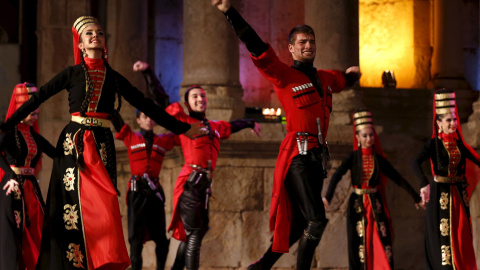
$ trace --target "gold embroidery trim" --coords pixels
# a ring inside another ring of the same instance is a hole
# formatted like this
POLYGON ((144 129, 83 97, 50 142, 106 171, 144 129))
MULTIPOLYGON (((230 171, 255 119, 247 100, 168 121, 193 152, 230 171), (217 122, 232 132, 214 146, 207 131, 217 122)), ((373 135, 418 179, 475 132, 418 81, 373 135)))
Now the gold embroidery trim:
POLYGON ((82 264, 84 257, 80 250, 80 246, 78 243, 78 245, 71 243, 70 243, 68 247, 67 255, 66 256, 69 261, 73 261, 73 266, 77 267, 78 268, 84 268, 84 266, 82 264))
POLYGON ((441 209, 443 210, 447 210, 447 206, 449 202, 449 198, 448 193, 442 192, 441 195, 441 197, 439 201, 441 209))
POLYGON ((71 133, 66 133, 66 137, 64 143, 63 141, 64 155, 74 154, 73 153, 74 144, 73 141, 71 137, 71 133))
POLYGON ((440 221, 440 231, 442 236, 448 236, 449 234, 449 232, 450 228, 448 219, 442 218, 440 221))
POLYGON ((441 246, 442 258, 442 265, 452 265, 451 262, 451 253, 450 246, 443 245, 441 246))
POLYGON ((359 245, 359 258, 361 263, 365 263, 365 249, 364 245, 359 245))
POLYGON ((79 230, 78 226, 77 228, 78 219, 79 217, 76 209, 75 209, 77 205, 76 204, 74 205, 66 204, 64 207, 65 212, 64 213, 63 218, 65 223, 65 228, 68 230, 79 230))
POLYGON ((64 176, 63 181, 65 185, 65 189, 68 191, 71 191, 75 189, 74 187, 75 177, 74 172, 74 168, 67 168, 64 176))
POLYGON ((363 226, 363 222, 361 221, 357 221, 356 228, 357 233, 359 237, 363 237, 363 230, 364 230, 363 226))

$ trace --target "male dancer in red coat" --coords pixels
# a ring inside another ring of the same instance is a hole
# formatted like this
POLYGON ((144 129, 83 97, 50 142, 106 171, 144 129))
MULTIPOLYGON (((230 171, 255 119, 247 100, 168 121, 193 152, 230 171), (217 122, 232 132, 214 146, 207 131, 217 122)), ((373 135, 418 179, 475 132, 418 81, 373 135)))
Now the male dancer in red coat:
POLYGON ((274 88, 285 111, 287 123, 287 134, 282 143, 275 168, 270 214, 270 228, 274 233, 272 245, 262 259, 248 268, 257 269, 270 269, 280 255, 289 251, 289 247, 300 238, 298 250, 297 269, 310 269, 313 256, 328 221, 326 218, 321 196, 323 180, 326 174, 326 163, 328 156, 326 138, 332 105, 332 93, 340 91, 356 82, 360 76, 359 67, 351 67, 344 72, 333 70, 318 70, 312 66, 316 53, 315 37, 313 29, 306 25, 297 26, 290 31, 288 48, 294 61, 292 67, 280 61, 270 45, 264 43, 252 28, 231 5, 230 0, 212 0, 212 4, 222 11, 232 25, 237 35, 251 53, 252 60, 264 77, 274 84, 274 88))
MULTIPOLYGON (((166 109, 169 114, 188 123, 203 122, 209 131, 208 135, 197 137, 194 141, 185 136, 179 136, 185 163, 175 184, 173 198, 173 211, 172 220, 168 230, 173 232, 173 237, 181 242, 178 248, 176 258, 172 269, 183 269, 186 265, 186 269, 199 269, 201 241, 209 228, 208 207, 208 202, 211 192, 212 175, 216 164, 220 147, 220 140, 228 139, 231 134, 246 128, 252 128, 252 132, 260 137, 260 125, 250 119, 235 120, 231 122, 208 120, 205 114, 207 107, 207 98, 204 90, 198 85, 192 85, 185 93, 184 97, 185 105, 188 110, 188 116, 179 103, 170 104, 166 109)), ((149 87, 149 91, 157 104, 168 104, 161 90, 161 85, 151 72, 143 72, 149 87)))
MULTIPOLYGON (((122 140, 127 148, 132 176, 128 184, 127 196, 128 216, 128 231, 130 247, 130 258, 133 270, 142 268, 143 261, 142 256, 143 245, 145 241, 151 239, 156 243, 157 270, 164 269, 170 241, 166 237, 166 226, 164 205, 165 201, 165 194, 159 181, 159 177, 165 153, 173 148, 179 140, 173 133, 157 134, 153 132, 155 122, 143 113, 136 110, 136 120, 141 132, 133 132, 128 124, 124 124, 120 115, 116 115, 112 122, 117 132, 114 138, 122 140)), ((147 85, 154 84, 157 89, 156 93, 168 101, 168 96, 157 82, 154 76, 145 75, 147 85)), ((134 64, 133 70, 145 74, 153 74, 152 70, 146 63, 138 61, 134 64)), ((165 103, 157 105, 165 107, 165 103)))

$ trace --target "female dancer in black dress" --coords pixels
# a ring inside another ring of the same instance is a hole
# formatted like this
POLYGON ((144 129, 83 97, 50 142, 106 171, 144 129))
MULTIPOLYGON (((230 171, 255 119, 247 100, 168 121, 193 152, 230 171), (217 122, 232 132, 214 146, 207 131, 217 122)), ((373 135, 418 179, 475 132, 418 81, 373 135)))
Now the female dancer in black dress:
MULTIPOLYGON (((41 233, 43 222, 45 204, 35 175, 40 170, 42 152, 53 158, 56 150, 48 141, 38 134, 39 129, 37 120, 39 110, 37 109, 15 126, 14 130, 1 139, 0 146, 0 177, 4 192, 0 192, 0 269, 21 269, 34 270, 40 248, 41 233)), ((7 118, 33 94, 37 89, 34 84, 23 83, 17 85, 14 89, 7 114, 7 118)))
POLYGON ((349 198, 347 214, 347 229, 348 235, 349 269, 393 269, 392 232, 392 225, 385 197, 385 186, 387 182, 387 177, 391 179, 398 185, 406 190, 417 204, 421 200, 418 194, 411 186, 392 166, 385 157, 373 125, 371 112, 364 110, 359 110, 353 114, 354 130, 354 150, 341 164, 331 178, 324 202, 326 209, 332 200, 336 186, 346 172, 351 169, 351 179, 354 191, 349 198))
POLYGON ((422 201, 427 203, 425 234, 426 269, 433 269, 437 270, 444 269, 477 269, 473 245, 469 206, 469 198, 475 187, 479 177, 465 178, 474 166, 480 166, 480 157, 469 145, 464 142, 460 127, 454 91, 446 89, 436 91, 433 106, 433 126, 432 137, 427 141, 414 160, 413 167, 417 176, 420 181, 422 201), (433 181, 429 182, 421 168, 421 164, 430 159, 433 181))
POLYGON ((184 133, 190 137, 205 133, 198 124, 187 124, 173 118, 162 109, 146 98, 122 76, 111 68, 107 61, 107 49, 105 39, 105 34, 98 21, 94 17, 84 16, 77 19, 72 28, 74 44, 75 66, 66 68, 43 86, 0 127, 2 131, 9 130, 22 119, 50 97, 65 89, 69 92, 69 101, 71 121, 60 134, 56 150, 46 205, 44 226, 42 232, 41 249, 36 269, 125 269, 130 263, 124 240, 116 187, 116 166, 115 151, 112 134, 109 127, 111 115, 114 111, 115 96, 118 95, 118 111, 121 104, 121 95, 135 107, 139 108, 157 123, 178 134, 184 133))

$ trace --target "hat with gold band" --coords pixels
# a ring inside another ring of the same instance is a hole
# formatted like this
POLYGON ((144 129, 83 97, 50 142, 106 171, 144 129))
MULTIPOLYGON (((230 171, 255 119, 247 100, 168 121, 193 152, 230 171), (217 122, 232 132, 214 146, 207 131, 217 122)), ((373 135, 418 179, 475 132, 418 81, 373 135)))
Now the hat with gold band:
POLYGON ((445 88, 445 91, 440 91, 436 93, 435 94, 435 113, 438 115, 453 113, 456 113, 456 107, 455 94, 456 93, 451 90, 446 90, 445 88))
POLYGON ((17 84, 14 89, 14 94, 13 94, 15 105, 15 109, 17 109, 31 97, 33 93, 37 92, 37 88, 35 84, 33 84, 25 82, 21 84, 17 84))
POLYGON ((94 17, 90 16, 81 16, 75 21, 73 26, 76 30, 79 36, 81 34, 87 25, 95 24, 100 25, 99 21, 94 17))
POLYGON ((353 122, 355 127, 355 131, 359 131, 363 129, 368 127, 373 128, 373 122, 372 113, 367 110, 357 110, 353 115, 353 122))

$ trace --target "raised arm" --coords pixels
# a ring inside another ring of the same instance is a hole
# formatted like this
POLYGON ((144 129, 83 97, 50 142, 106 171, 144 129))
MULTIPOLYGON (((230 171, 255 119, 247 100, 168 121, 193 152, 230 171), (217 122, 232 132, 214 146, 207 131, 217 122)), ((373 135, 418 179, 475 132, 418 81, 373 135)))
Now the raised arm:
POLYGON ((207 133, 206 129, 200 124, 188 124, 176 119, 165 111, 165 109, 157 105, 151 100, 145 97, 142 92, 141 92, 130 84, 124 77, 112 70, 116 75, 119 81, 120 91, 121 95, 132 105, 137 108, 140 108, 143 113, 152 119, 158 124, 166 128, 176 134, 183 134, 192 139, 199 135, 203 135, 207 133))
POLYGON ((0 132, 13 129, 16 124, 17 124, 40 106, 44 102, 49 98, 54 95, 68 87, 69 81, 70 76, 74 73, 73 67, 69 67, 58 74, 49 81, 44 85, 38 89, 38 91, 32 94, 31 98, 20 106, 9 118, 5 123, 0 124, 0 132))
POLYGON ((169 98, 160 82, 155 75, 152 68, 145 62, 141 61, 137 61, 133 66, 133 70, 136 72, 142 72, 146 82, 148 91, 155 103, 159 106, 165 108, 170 104, 169 98))
POLYGON ((245 44, 250 53, 254 56, 258 56, 267 50, 269 46, 262 40, 254 30, 244 19, 235 8, 231 5, 230 0, 212 0, 212 5, 217 7, 226 17, 231 24, 240 40, 245 44))
POLYGON ((39 140, 39 144, 41 145, 42 152, 46 154, 48 156, 53 159, 55 156, 56 152, 56 148, 47 140, 42 136, 39 134, 37 134, 39 140))

